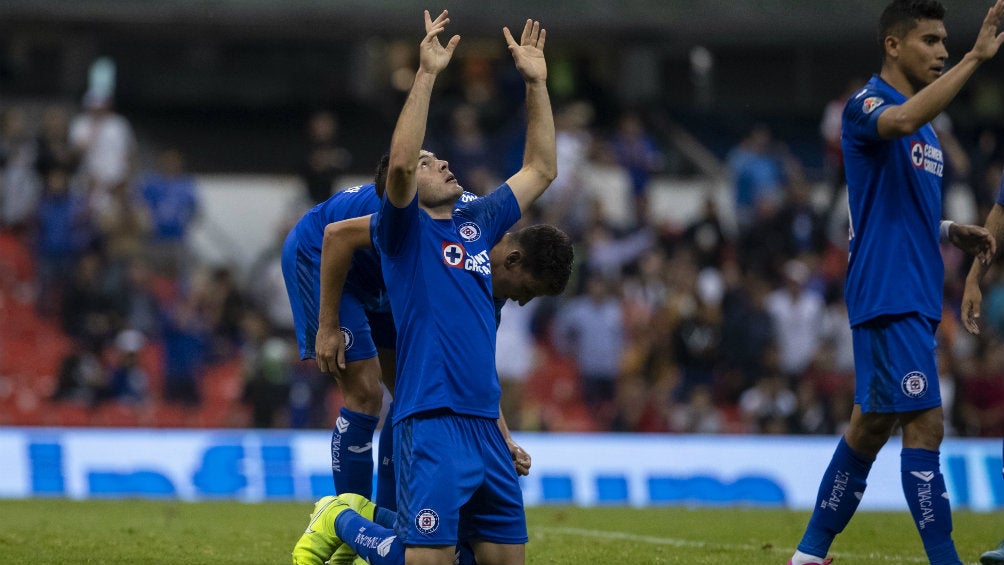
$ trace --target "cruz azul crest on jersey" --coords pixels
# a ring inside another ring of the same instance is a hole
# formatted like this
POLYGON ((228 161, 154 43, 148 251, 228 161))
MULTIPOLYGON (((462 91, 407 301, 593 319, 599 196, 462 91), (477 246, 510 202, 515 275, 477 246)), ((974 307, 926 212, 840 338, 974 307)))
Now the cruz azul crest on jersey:
POLYGON ((912 398, 918 398, 922 397, 926 394, 928 387, 928 382, 926 377, 922 372, 914 371, 907 374, 903 379, 901 384, 903 393, 912 398))
POLYGON ((466 253, 463 246, 454 242, 442 242, 442 254, 444 263, 452 267, 460 267, 463 265, 466 253))
POLYGON ((429 535, 435 532, 438 528, 440 520, 438 515, 433 509, 425 508, 418 512, 415 518, 415 525, 418 530, 424 534, 429 535))
POLYGON ((865 114, 869 114, 884 103, 884 100, 879 97, 874 96, 866 98, 863 102, 862 109, 865 114))
POLYGON ((459 233, 464 240, 470 242, 478 240, 481 235, 481 231, 478 225, 473 222, 467 222, 460 225, 458 229, 459 233))
POLYGON ((483 250, 474 255, 469 255, 463 245, 455 242, 444 241, 442 244, 442 255, 444 263, 448 266, 483 275, 491 275, 491 268, 488 250, 483 250))
POLYGON ((942 150, 936 146, 931 144, 926 144, 920 141, 912 141, 910 145, 910 157, 914 167, 935 175, 939 177, 943 176, 944 163, 942 150))

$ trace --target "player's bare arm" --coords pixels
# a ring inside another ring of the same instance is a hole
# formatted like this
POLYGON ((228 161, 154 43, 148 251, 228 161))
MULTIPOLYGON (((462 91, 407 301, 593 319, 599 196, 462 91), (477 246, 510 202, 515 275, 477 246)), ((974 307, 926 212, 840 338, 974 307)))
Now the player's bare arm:
POLYGON ((499 413, 500 415, 497 421, 498 426, 503 435, 511 455, 518 475, 523 476, 528 475, 531 465, 531 459, 529 454, 517 443, 512 438, 505 418, 500 406, 499 413))
POLYGON ((425 135, 430 98, 437 75, 448 65, 460 39, 459 35, 453 35, 444 47, 438 36, 445 31, 445 26, 450 22, 446 9, 433 21, 427 9, 424 13, 426 33, 419 47, 420 64, 410 91, 397 121, 391 141, 386 193, 390 203, 399 208, 406 207, 415 197, 417 190, 416 165, 425 135))
MULTIPOLYGON (((997 0, 988 11, 972 49, 964 55, 961 61, 935 80, 915 93, 903 92, 907 95, 915 94, 901 105, 886 110, 878 119, 878 132, 883 138, 890 139, 910 135, 932 120, 946 108, 981 64, 995 56, 1004 40, 1004 33, 999 33, 999 27, 1004 11, 1004 0, 997 0)), ((939 41, 944 49, 944 36, 939 41)), ((883 78, 886 78, 886 69, 883 67, 883 78)), ((924 37, 924 41, 932 41, 930 37, 924 37)), ((887 58, 890 51, 887 45, 887 58)))
POLYGON ((976 258, 978 263, 989 264, 996 253, 996 241, 989 230, 981 226, 952 223, 949 229, 949 238, 952 244, 976 258))
POLYGON ((370 248, 372 245, 370 237, 370 215, 332 223, 325 227, 322 248, 320 271, 320 292, 318 330, 315 340, 316 363, 322 372, 333 374, 345 369, 345 341, 339 323, 339 307, 344 286, 351 263, 353 253, 358 249, 370 248))
POLYGON ((518 45, 507 26, 503 28, 504 36, 517 68, 526 82, 527 125, 526 144, 522 167, 507 181, 519 204, 521 211, 525 211, 543 192, 557 176, 557 164, 555 134, 553 115, 546 84, 547 68, 543 50, 546 38, 546 30, 541 27, 539 22, 527 19, 518 45))
MULTIPOLYGON (((969 333, 977 336, 980 332, 979 323, 982 301, 982 292, 981 287, 984 276, 990 268, 993 260, 985 262, 981 261, 974 261, 967 275, 963 297, 961 314, 963 325, 969 333)), ((996 203, 988 215, 985 226, 996 242, 1004 239, 1004 207, 996 203)), ((996 258, 996 253, 992 256, 996 258)))

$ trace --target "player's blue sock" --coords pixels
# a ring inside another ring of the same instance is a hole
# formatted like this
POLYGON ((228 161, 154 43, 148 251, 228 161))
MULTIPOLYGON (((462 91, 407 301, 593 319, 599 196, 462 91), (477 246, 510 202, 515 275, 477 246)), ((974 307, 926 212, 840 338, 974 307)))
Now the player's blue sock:
POLYGON ((944 479, 940 471, 939 452, 930 450, 914 448, 903 448, 901 454, 901 471, 903 490, 931 565, 956 565, 961 563, 951 536, 952 529, 952 517, 944 479))
POLYGON ((331 447, 332 467, 335 489, 338 494, 347 493, 356 493, 368 498, 372 496, 373 469, 372 440, 379 418, 342 407, 332 434, 331 447))
POLYGON ((353 510, 348 509, 341 512, 335 520, 335 531, 338 537, 353 548, 359 556, 366 560, 370 565, 399 565, 405 563, 404 548, 403 542, 397 538, 394 529, 386 527, 365 518, 353 510))
POLYGON ((378 506, 376 507, 373 521, 382 526, 393 529, 395 525, 397 517, 396 511, 391 510, 378 506))
POLYGON ((856 510, 865 489, 868 474, 874 460, 867 457, 851 449, 843 438, 841 438, 821 481, 814 510, 802 539, 798 546, 799 551, 814 556, 825 557, 836 535, 844 529, 856 510))
POLYGON ((378 445, 378 456, 376 497, 375 501, 378 507, 385 508, 396 511, 396 482, 393 457, 393 431, 392 422, 394 405, 391 401, 384 421, 384 425, 380 433, 378 445))

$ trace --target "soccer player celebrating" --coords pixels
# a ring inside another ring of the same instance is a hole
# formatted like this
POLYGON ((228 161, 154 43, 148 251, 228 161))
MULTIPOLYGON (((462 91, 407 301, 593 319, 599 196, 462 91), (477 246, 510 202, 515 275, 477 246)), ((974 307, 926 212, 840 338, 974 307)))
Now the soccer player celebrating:
MULTIPOLYGON (((434 20, 425 12, 427 33, 420 46, 420 66, 392 136, 386 194, 374 230, 398 334, 394 432, 398 509, 394 532, 367 520, 374 515, 372 505, 358 496, 344 495, 319 502, 293 554, 294 563, 322 561, 345 541, 370 563, 450 564, 459 540, 470 540, 479 563, 484 565, 524 563, 527 535, 520 488, 509 451, 497 424, 500 390, 494 364, 495 328, 489 243, 502 237, 556 176, 554 124, 546 86, 545 32, 537 22, 527 21, 518 45, 507 28, 503 30, 509 49, 526 83, 528 126, 523 166, 492 194, 453 209, 462 190, 445 162, 422 148, 434 79, 448 64, 461 37, 453 36, 445 46, 438 39, 449 20, 445 11, 434 20)), ((551 251, 569 260, 572 251, 566 236, 553 229, 536 230, 532 236, 550 239, 550 243, 525 247, 551 251)), ((552 294, 562 291, 570 274, 570 263, 555 257, 547 285, 534 291, 552 294)))
POLYGON ((849 193, 850 235, 846 298, 853 335, 857 385, 850 422, 823 476, 813 514, 789 565, 825 564, 830 545, 851 519, 863 494, 871 465, 897 423, 902 426, 901 476, 903 489, 930 564, 961 564, 953 540, 951 511, 938 456, 944 430, 935 354, 935 332, 941 316, 944 267, 940 252, 939 237, 986 261, 995 253, 995 243, 986 228, 941 222, 943 155, 930 121, 944 110, 981 63, 995 56, 1004 38, 998 32, 1004 1, 999 0, 989 9, 973 48, 947 72, 943 5, 934 0, 895 0, 886 7, 879 21, 879 37, 885 53, 881 71, 848 100, 843 116, 842 144, 849 193))
MULTIPOLYGON (((967 276, 962 302, 962 308, 961 313, 963 325, 971 334, 976 335, 980 333, 979 321, 982 299, 981 283, 990 266, 990 262, 974 262, 967 276)), ((1002 176, 995 204, 988 215, 984 226, 997 242, 1004 241, 1004 176, 1002 176)), ((980 558, 982 565, 1004 565, 1004 540, 998 547, 982 554, 980 558)), ((1004 469, 1001 476, 1004 477, 1004 469)))

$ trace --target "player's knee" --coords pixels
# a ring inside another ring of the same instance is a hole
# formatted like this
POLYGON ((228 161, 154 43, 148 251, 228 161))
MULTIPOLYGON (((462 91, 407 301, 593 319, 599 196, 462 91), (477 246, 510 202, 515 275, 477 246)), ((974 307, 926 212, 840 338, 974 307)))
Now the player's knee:
POLYGON ((383 390, 381 382, 379 363, 374 358, 365 360, 347 363, 346 370, 342 372, 338 380, 347 407, 352 410, 372 415, 379 415, 383 404, 383 390))

